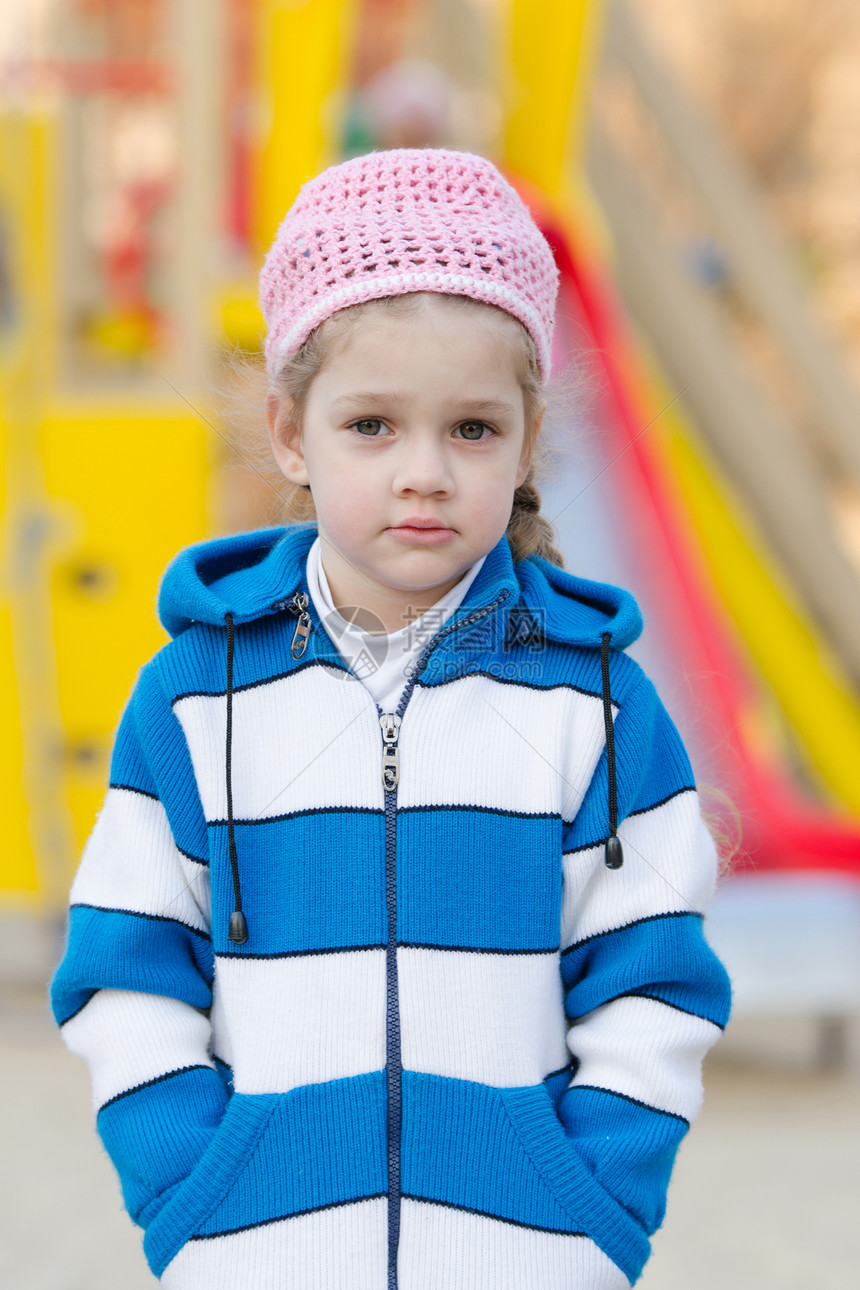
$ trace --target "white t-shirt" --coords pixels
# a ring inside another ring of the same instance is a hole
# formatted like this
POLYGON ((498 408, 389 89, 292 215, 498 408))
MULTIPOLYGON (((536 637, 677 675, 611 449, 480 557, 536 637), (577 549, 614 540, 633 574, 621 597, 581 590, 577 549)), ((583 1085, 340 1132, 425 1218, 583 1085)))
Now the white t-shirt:
POLYGON ((484 562, 485 556, 475 562, 450 591, 411 623, 393 633, 365 631, 336 610, 321 560, 321 541, 317 536, 307 555, 307 583, 314 606, 328 634, 344 660, 366 687, 384 712, 392 712, 396 709, 412 665, 423 648, 459 605, 484 562))

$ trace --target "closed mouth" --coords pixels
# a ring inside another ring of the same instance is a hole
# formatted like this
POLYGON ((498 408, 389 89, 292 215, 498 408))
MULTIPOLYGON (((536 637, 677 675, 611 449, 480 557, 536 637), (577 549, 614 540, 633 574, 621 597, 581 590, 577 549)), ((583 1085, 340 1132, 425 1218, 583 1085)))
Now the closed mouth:
POLYGON ((410 518, 396 526, 390 526, 397 529, 440 530, 449 530, 450 526, 440 521, 433 519, 410 518))

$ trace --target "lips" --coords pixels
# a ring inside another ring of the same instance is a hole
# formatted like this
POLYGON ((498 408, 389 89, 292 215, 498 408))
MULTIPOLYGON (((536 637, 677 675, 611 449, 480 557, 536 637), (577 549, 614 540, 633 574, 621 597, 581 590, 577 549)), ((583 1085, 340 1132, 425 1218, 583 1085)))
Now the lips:
POLYGON ((441 521, 434 518, 407 517, 399 526, 391 526, 400 529, 438 529, 447 530, 448 526, 441 521))
POLYGON ((441 544, 450 541, 455 535, 455 531, 447 526, 437 519, 421 517, 409 517, 399 525, 390 527, 388 531, 393 537, 402 542, 409 542, 425 545, 441 544))

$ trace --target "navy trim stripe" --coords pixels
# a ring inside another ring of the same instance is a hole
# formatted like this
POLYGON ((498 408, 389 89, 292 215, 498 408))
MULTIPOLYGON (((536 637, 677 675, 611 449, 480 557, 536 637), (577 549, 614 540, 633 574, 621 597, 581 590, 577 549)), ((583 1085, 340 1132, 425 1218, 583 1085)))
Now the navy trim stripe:
POLYGON ((149 1088, 195 1070, 208 1070, 214 1073, 213 1068, 205 1064, 197 1063, 169 1071, 119 1093, 100 1106, 98 1114, 107 1108, 124 1099, 144 1089, 149 1088))
POLYGON ((571 1060, 561 1067, 546 1074, 543 1078, 544 1082, 550 1079, 572 1070, 574 1066, 574 1062, 571 1060))
MULTIPOLYGON (((637 808, 628 812, 618 824, 623 824, 624 819, 628 819, 654 811, 667 804, 676 797, 697 791, 695 784, 683 786, 674 790, 663 798, 649 805, 637 808)), ((568 856, 604 847, 609 834, 605 834, 595 840, 587 842, 563 851, 563 856, 568 856)), ((576 820, 564 821, 564 827, 571 827, 576 820)))
POLYGON ((153 914, 135 910, 118 907, 105 907, 81 902, 70 905, 70 909, 87 909, 99 912, 113 914, 121 914, 150 921, 172 923, 206 941, 211 941, 211 937, 208 933, 198 929, 180 920, 164 915, 153 914))
POLYGON ((95 995, 99 993, 101 986, 90 991, 90 992, 85 1000, 72 1012, 57 1025, 61 1028, 81 1013, 95 995))
MULTIPOLYGON (((234 826, 256 826, 283 822, 288 820, 320 815, 336 815, 351 814, 383 818, 384 809, 379 808, 347 806, 334 803, 321 807, 309 807, 293 812, 287 812, 279 815, 261 816, 248 818, 234 817, 234 826)), ((226 827, 228 820, 220 818, 206 821, 207 828, 226 827)))
POLYGON ((566 1092, 570 1094, 579 1089, 605 1094, 621 1100, 644 1110, 678 1121, 689 1128, 691 1122, 684 1116, 653 1105, 608 1087, 589 1084, 575 1084, 566 1092))
MULTIPOLYGON (((595 841, 582 844, 576 847, 564 850, 562 854, 563 858, 567 856, 573 855, 587 851, 595 850, 604 846, 609 835, 608 834, 595 841)), ((570 821, 565 824, 571 824, 575 821, 570 821)))
POLYGON ((459 812, 470 815, 475 814, 488 814, 504 818, 509 818, 529 820, 561 820, 560 816, 554 812, 535 812, 519 811, 505 808, 472 804, 443 803, 398 807, 398 815, 425 813, 439 811, 448 813, 459 812))
POLYGON ((384 1198, 386 1193, 381 1192, 339 1201, 328 1202, 320 1205, 289 1213, 281 1214, 252 1223, 224 1229, 211 1233, 193 1234, 188 1241, 206 1241, 232 1235, 281 1222, 324 1211, 384 1198))
MULTIPOLYGON (((286 671, 279 672, 257 680, 244 683, 233 687, 234 694, 269 685, 294 676, 310 667, 322 667, 343 672, 350 676, 355 676, 348 667, 332 658, 312 658, 286 671)), ((226 696, 226 689, 204 690, 184 691, 174 696, 170 701, 171 707, 186 699, 199 697, 204 698, 218 698, 226 696)))
POLYGON ((643 924, 673 918, 692 917, 702 919, 703 915, 697 911, 689 910, 675 910, 642 917, 627 923, 595 933, 572 944, 561 951, 562 957, 593 941, 604 938, 643 924))
POLYGON ((530 948, 520 949, 488 947, 464 945, 452 945, 440 943, 402 941, 397 943, 399 948, 410 948, 463 953, 488 954, 503 956, 544 956, 557 954, 560 950, 558 945, 546 948, 530 948))
MULTIPOLYGON (((259 953, 224 950, 215 951, 216 959, 254 959, 265 960, 355 952, 385 949, 387 942, 381 941, 375 943, 352 945, 348 944, 329 947, 320 947, 259 953)), ((515 949, 504 948, 398 941, 395 948, 425 949, 433 951, 498 955, 499 956, 545 956, 557 954, 560 947, 515 949)))
POLYGON ((216 951, 215 959, 243 959, 266 960, 325 955, 376 950, 383 950, 387 947, 385 942, 356 945, 345 945, 280 951, 269 953, 256 953, 237 951, 216 951))
POLYGON ((555 1235, 579 1238, 589 1236, 584 1230, 570 1230, 554 1228, 522 1221, 499 1214, 482 1210, 478 1208, 435 1198, 403 1193, 403 1199, 468 1213, 512 1226, 555 1235))
MULTIPOLYGON (((467 815, 486 814, 502 818, 519 819, 530 821, 549 820, 562 820, 555 812, 528 812, 484 805, 439 802, 398 808, 399 815, 439 812, 460 812, 467 815)), ((257 826, 317 815, 328 814, 335 815, 351 814, 384 817, 384 808, 359 807, 344 805, 330 804, 323 807, 309 807, 301 810, 275 815, 246 818, 234 818, 234 825, 257 826)), ((226 827, 227 819, 206 820, 207 828, 226 827)))
MULTIPOLYGON (((117 791, 132 793, 157 802, 163 805, 162 800, 158 794, 132 785, 112 781, 108 784, 110 789, 117 791)), ((193 862, 208 867, 208 861, 199 857, 179 846, 174 836, 174 844, 181 855, 193 862)))
POLYGON ((681 786, 661 799, 647 806, 640 807, 628 812, 626 818, 631 818, 635 816, 642 815, 658 809, 677 797, 687 793, 696 793, 696 787, 694 783, 681 786))
POLYGON ((721 1023, 709 1017, 690 1008, 686 1008, 677 1003, 664 998, 657 993, 644 989, 626 991, 612 998, 632 997, 645 998, 682 1013, 708 1022, 721 1030, 725 1030, 725 1023, 721 1023))
POLYGON ((109 781, 108 787, 114 790, 136 794, 152 800, 159 801, 161 800, 156 792, 151 792, 142 788, 129 784, 112 781, 109 781))
MULTIPOLYGON (((492 680, 498 684, 521 688, 533 692, 549 693, 554 691, 565 690, 581 694, 586 697, 602 701, 602 696, 599 690, 594 691, 571 682, 557 682, 550 685, 536 685, 514 678, 500 676, 487 669, 467 669, 455 676, 446 676, 438 681, 425 680, 420 677, 416 678, 416 685, 425 689, 434 690, 468 677, 482 676, 492 680)), ((622 705, 613 697, 612 706, 619 711, 622 705)))
POLYGON ((177 849, 182 856, 186 859, 205 868, 209 868, 209 864, 208 860, 199 857, 177 845, 177 849))

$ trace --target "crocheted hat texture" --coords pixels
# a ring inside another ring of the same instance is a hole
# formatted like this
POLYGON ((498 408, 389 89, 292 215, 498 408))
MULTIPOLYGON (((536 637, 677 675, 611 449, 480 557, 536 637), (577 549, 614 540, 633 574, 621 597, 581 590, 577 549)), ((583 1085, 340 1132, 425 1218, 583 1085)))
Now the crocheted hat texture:
POLYGON ((551 250, 520 197, 492 163, 476 154, 438 149, 392 149, 354 158, 328 169, 304 185, 278 230, 260 274, 260 303, 268 328, 265 350, 268 370, 273 376, 318 325, 335 312, 356 303, 387 296, 426 291, 466 296, 499 307, 521 320, 533 338, 542 376, 549 373, 558 273, 551 250))

